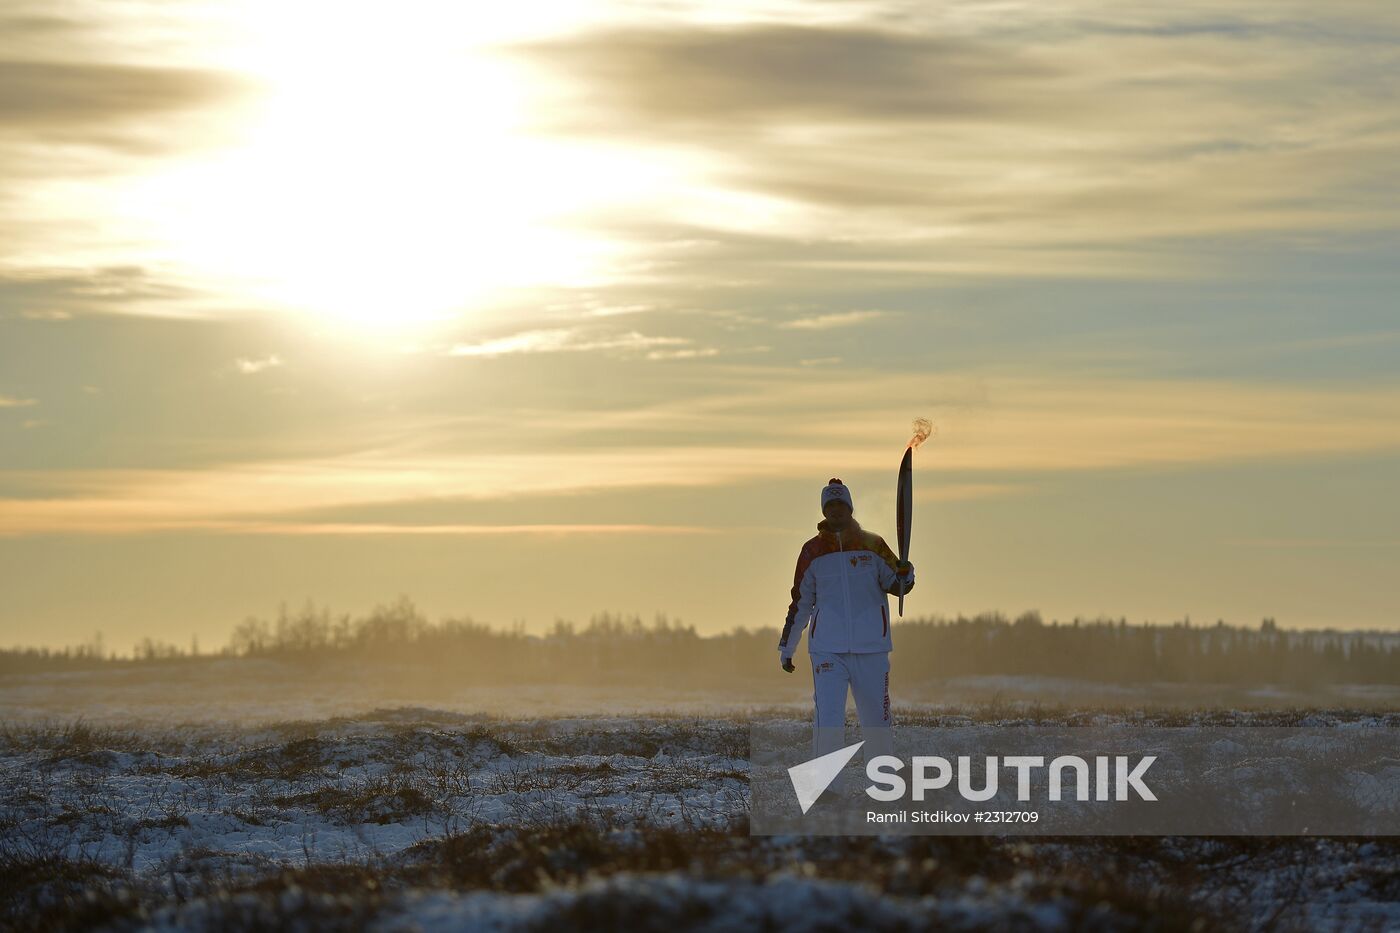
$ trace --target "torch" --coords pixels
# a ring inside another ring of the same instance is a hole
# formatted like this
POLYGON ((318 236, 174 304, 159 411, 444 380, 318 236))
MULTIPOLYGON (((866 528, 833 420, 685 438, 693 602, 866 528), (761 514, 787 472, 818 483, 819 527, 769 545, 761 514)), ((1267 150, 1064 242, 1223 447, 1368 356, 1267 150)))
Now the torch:
MULTIPOLYGON (((908 561, 912 518, 912 451, 925 441, 933 431, 932 423, 927 419, 920 418, 914 421, 914 434, 906 448, 899 468, 896 503, 897 510, 896 521, 899 551, 899 560, 903 563, 908 561)), ((905 589, 905 577, 899 576, 898 612, 901 618, 903 614, 905 589)))

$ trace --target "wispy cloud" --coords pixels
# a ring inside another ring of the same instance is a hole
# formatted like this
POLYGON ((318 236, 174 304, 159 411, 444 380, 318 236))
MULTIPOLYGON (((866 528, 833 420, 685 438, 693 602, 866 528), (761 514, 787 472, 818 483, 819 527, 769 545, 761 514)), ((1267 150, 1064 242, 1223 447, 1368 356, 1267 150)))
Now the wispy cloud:
POLYGON ((32 398, 21 398, 12 396, 0 395, 0 408, 13 408, 33 406, 37 404, 37 400, 32 398))
MULTIPOLYGON (((936 376, 874 372, 856 367, 835 367, 814 381, 809 367, 796 366, 785 372, 734 373, 729 390, 621 409, 556 411, 502 411, 491 424, 473 419, 472 437, 491 436, 498 445, 524 451, 546 433, 562 448, 603 435, 628 438, 624 449, 643 457, 635 464, 654 479, 687 481, 691 471, 708 476, 718 462, 720 477, 799 476, 815 462, 849 465, 843 469, 883 469, 891 448, 903 449, 910 413, 933 416, 940 433, 921 453, 932 469, 981 472, 1086 470, 1336 455, 1400 449, 1394 423, 1400 419, 1400 385, 1313 385, 1205 380, 1057 376, 1034 372, 974 371, 936 376), (743 444, 741 456, 730 446, 690 446, 667 455, 668 467, 658 468, 646 454, 671 443, 676 431, 743 444)), ((413 432, 420 445, 438 443, 452 450, 464 428, 451 420, 413 432)), ((590 469, 580 462, 575 477, 586 476, 590 469)))
POLYGON ((401 425, 402 442, 353 455, 250 463, 199 470, 123 470, 8 472, 0 478, 26 488, 26 497, 0 500, 0 534, 115 532, 161 528, 250 529, 285 523, 312 528, 304 516, 316 510, 448 500, 478 501, 667 487, 696 489, 789 479, 831 471, 884 473, 908 434, 902 408, 932 415, 940 433, 920 451, 921 469, 934 478, 920 493, 936 499, 969 499, 1028 493, 1026 481, 1002 482, 996 476, 1350 455, 1399 449, 1400 387, 1305 388, 1241 383, 1090 379, 1073 381, 992 374, 943 379, 838 371, 815 386, 805 378, 759 380, 731 394, 679 399, 647 408, 613 412, 507 411, 474 422, 470 433, 448 419, 401 425), (599 444, 606 435, 627 437, 626 444, 599 444), (684 430, 693 442, 676 446, 676 431, 684 430), (903 399, 897 410, 882 399, 903 399))
POLYGON ((454 535, 491 536, 510 535, 562 536, 577 535, 709 535, 721 533, 723 529, 707 526, 635 523, 631 524, 582 523, 496 524, 434 524, 325 522, 321 523, 265 523, 247 522, 231 524, 215 529, 248 534, 301 535, 454 535))
POLYGON ((891 312, 879 310, 852 310, 852 311, 828 313, 814 316, 789 320, 780 323, 780 327, 794 329, 823 330, 850 326, 877 319, 891 316, 891 312))
MULTIPOLYGON (((181 529, 246 533, 353 533, 357 527, 374 534, 391 527, 406 533, 432 533, 427 524, 306 522, 303 514, 325 509, 452 500, 468 501, 665 486, 711 486, 737 476, 751 478, 772 474, 776 464, 772 458, 759 458, 748 468, 735 465, 749 450, 719 447, 677 452, 663 448, 564 452, 553 450, 537 454, 426 457, 358 456, 319 460, 271 462, 207 470, 103 470, 0 474, 0 479, 41 485, 56 497, 0 499, 0 536, 36 534, 127 533, 181 529)), ((475 526, 455 522, 431 527, 454 529, 448 533, 504 533, 503 528, 525 533, 538 525, 475 526)), ((671 525, 620 523, 614 528, 679 533, 671 525)), ((792 469, 802 450, 783 455, 785 465, 792 469)))
POLYGON ((795 122, 909 120, 933 117, 986 117, 988 108, 998 114, 1032 111, 1034 100, 1018 101, 1008 90, 1017 89, 1036 100, 1044 96, 1043 82, 1061 72, 1035 55, 964 35, 906 33, 859 24, 836 27, 747 23, 710 27, 688 24, 598 31, 514 46, 516 53, 549 60, 587 86, 606 87, 610 93, 582 112, 562 111, 551 116, 556 125, 589 133, 588 120, 645 122, 662 134, 700 133, 702 123, 726 113, 737 127, 795 122))
POLYGON ((675 450, 660 446, 653 448, 610 448, 600 451, 551 449, 537 453, 421 456, 362 455, 312 460, 266 462, 204 470, 103 470, 0 474, 0 479, 26 480, 66 494, 51 498, 0 499, 0 534, 118 531, 185 526, 216 528, 232 522, 287 520, 299 524, 298 513, 330 508, 414 502, 424 498, 474 500, 664 486, 710 486, 740 478, 771 476, 794 468, 812 450, 766 451, 720 446, 675 450))
POLYGON ((242 356, 234 361, 234 367, 241 373, 245 375, 252 375, 276 367, 283 366, 283 360, 274 352, 271 356, 266 356, 259 359, 242 356))
MULTIPOLYGON (((1059 3, 1014 5, 1015 14, 992 16, 976 4, 900 4, 861 23, 855 10, 840 23, 778 24, 761 18, 715 26, 688 22, 584 32, 515 47, 538 67, 566 73, 578 94, 537 121, 542 128, 567 137, 618 137, 694 155, 714 203, 755 204, 755 210, 711 211, 678 197, 645 218, 611 214, 598 222, 634 243, 705 242, 705 249, 665 255, 667 277, 688 283, 735 273, 781 281, 820 270, 927 276, 1079 275, 1097 278, 1219 274, 1229 269, 1219 242, 1270 244, 1276 253, 1322 246, 1332 236, 1394 228, 1400 215, 1393 154, 1400 140, 1394 102, 1384 90, 1390 60, 1377 54, 1363 22, 1376 14, 1368 4, 1276 8, 1256 3, 1227 20, 1203 8, 1147 11, 1059 3)), ((1390 14, 1374 18, 1372 37, 1400 35, 1400 22, 1390 14)))
POLYGON ((632 305, 598 305, 586 308, 584 314, 590 317, 611 317, 621 315, 644 313, 655 309, 651 305, 639 304, 632 305))
MULTIPOLYGON (((1107 279, 1228 274, 1235 269, 1224 246, 1251 247, 1278 263, 1297 250, 1335 253, 1339 238, 1395 230, 1400 221, 1394 153, 1400 141, 1384 43, 1398 32, 1396 15, 1369 4, 1236 3, 1227 17, 1206 6, 1142 8, 1061 1, 990 8, 977 2, 864 4, 794 3, 709 16, 691 4, 670 4, 642 15, 624 4, 589 19, 600 27, 492 49, 542 73, 552 91, 519 115, 548 167, 599 145, 618 154, 613 181, 569 221, 621 259, 605 278, 635 290, 566 298, 580 318, 606 320, 684 306, 687 287, 734 287, 737 305, 757 291, 848 286, 854 273, 879 286, 1021 276, 1107 279), (646 178, 643 196, 628 183, 632 165, 646 178), (568 147, 549 152, 548 136, 568 147)), ((0 26, 16 50, 0 64, 0 199, 23 208, 6 213, 8 245, 22 257, 112 258, 71 232, 73 211, 103 213, 89 193, 105 191, 108 171, 156 178, 148 159, 178 157, 191 147, 228 142, 247 126, 243 95, 257 90, 254 78, 197 66, 197 53, 162 67, 134 64, 150 54, 151 35, 136 17, 100 4, 79 4, 70 20, 53 17, 41 2, 20 2, 0 26)), ((23 308, 218 317, 245 313, 251 300, 161 264, 97 293, 81 291, 88 269, 28 268, 54 281, 30 284, 23 308)), ((462 355, 552 352, 574 347, 544 332, 463 343, 462 355)), ((207 17, 168 12, 160 40, 193 50, 209 39, 207 17)), ((117 258, 129 267, 153 253, 145 248, 117 258)), ((174 178, 190 166, 170 163, 174 178)))
POLYGON ((230 99, 249 87, 232 75, 210 70, 89 62, 18 60, 0 60, 0 124, 7 136, 57 144, 79 144, 143 152, 176 150, 183 144, 153 132, 160 117, 230 99))
POLYGON ((653 301, 641 301, 631 297, 619 297, 601 294, 587 294, 580 297, 573 297, 548 303, 543 306, 545 311, 587 318, 600 318, 639 314, 659 310, 663 306, 653 301))
POLYGON ((235 366, 239 373, 246 375, 256 374, 268 369, 283 366, 284 362, 276 354, 261 358, 245 358, 241 357, 235 360, 235 366))
MULTIPOLYGON (((0 308, 18 305, 20 318, 54 321, 68 320, 81 313, 121 313, 173 318, 206 318, 215 316, 206 296, 187 284, 135 263, 92 267, 36 265, 24 267, 0 268, 0 308)), ((4 196, 3 185, 0 185, 0 201, 4 196)))
POLYGON ((653 350, 646 353, 646 358, 652 360, 688 359, 712 357, 719 354, 719 349, 712 347, 703 348, 686 348, 670 350, 653 350))
POLYGON ((299 536, 525 536, 552 537, 612 535, 627 536, 643 535, 676 536, 719 534, 723 529, 699 526, 652 524, 545 523, 533 524, 451 524, 269 521, 247 520, 194 520, 136 522, 114 526, 70 527, 67 531, 97 534, 110 533, 126 534, 176 531, 244 535, 299 536))
POLYGON ((525 353, 578 352, 602 350, 644 350, 652 347, 682 345, 690 341, 686 338, 646 335, 636 331, 610 336, 590 336, 578 329, 568 328, 532 330, 474 343, 454 345, 448 352, 454 356, 496 356, 525 353))

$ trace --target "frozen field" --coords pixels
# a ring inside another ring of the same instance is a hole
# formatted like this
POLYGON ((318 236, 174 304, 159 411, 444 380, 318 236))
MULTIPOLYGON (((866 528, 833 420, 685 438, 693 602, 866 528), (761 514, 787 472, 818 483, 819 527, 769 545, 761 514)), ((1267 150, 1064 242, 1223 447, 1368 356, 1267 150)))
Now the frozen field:
MULTIPOLYGON (((500 717, 398 707, 314 721, 227 725, 90 725, 69 721, 11 723, 0 740, 1 926, 25 929, 89 928, 224 929, 306 928, 561 930, 580 927, 650 929, 1100 929, 1395 929, 1400 926, 1400 841, 1164 838, 1074 839, 749 837, 747 827, 747 715, 792 716, 785 708, 724 715, 500 717)), ((968 725, 1006 712, 905 710, 906 717, 968 725)), ((1201 719, 1263 725, 1290 720, 1291 713, 1216 713, 1201 719)), ((1312 714, 1313 722, 1374 717, 1372 713, 1312 714)), ((1188 713, 1154 714, 1179 724, 1188 713)))
MULTIPOLYGON (((411 706, 508 718, 572 716, 577 713, 627 715, 668 714, 745 717, 755 710, 788 709, 794 717, 810 715, 810 674, 781 674, 775 662, 767 677, 735 677, 705 688, 677 684, 659 675, 651 683, 482 685, 446 670, 405 665, 299 664, 263 659, 205 659, 144 665, 108 665, 93 670, 0 675, 0 722, 73 721, 120 727, 181 725, 192 722, 243 725, 358 715, 369 709, 411 706)), ((1400 688, 1385 685, 1337 686, 1305 691, 1277 687, 1158 683, 1124 685, 1042 676, 985 676, 921 680, 896 667, 891 680, 894 701, 907 707, 942 708, 971 707, 986 713, 1014 709, 1070 710, 1317 709, 1400 710, 1400 688)))

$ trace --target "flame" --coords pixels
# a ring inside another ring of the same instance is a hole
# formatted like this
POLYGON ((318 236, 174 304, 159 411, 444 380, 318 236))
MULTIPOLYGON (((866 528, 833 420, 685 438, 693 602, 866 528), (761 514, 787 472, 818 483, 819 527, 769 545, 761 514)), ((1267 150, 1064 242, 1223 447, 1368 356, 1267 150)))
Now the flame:
POLYGON ((931 436, 937 432, 931 420, 926 418, 916 418, 913 423, 914 434, 908 445, 909 448, 917 448, 922 444, 931 436))

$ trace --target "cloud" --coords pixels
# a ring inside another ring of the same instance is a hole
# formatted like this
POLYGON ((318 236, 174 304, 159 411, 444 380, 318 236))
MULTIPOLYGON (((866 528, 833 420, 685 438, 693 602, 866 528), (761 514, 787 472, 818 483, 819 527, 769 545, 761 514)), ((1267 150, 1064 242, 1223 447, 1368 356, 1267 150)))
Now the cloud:
POLYGON ((184 140, 169 140, 157 132, 163 117, 229 100, 246 89, 243 82, 227 74, 206 70, 99 63, 17 60, 0 60, 0 136, 47 143, 82 144, 141 152, 171 151, 188 145, 184 140))
POLYGON ((119 532, 182 528, 263 533, 272 525, 321 526, 306 516, 318 510, 455 501, 466 503, 663 488, 704 489, 781 481, 811 474, 884 476, 907 438, 908 411, 931 415, 939 435, 920 449, 921 495, 935 499, 969 499, 1028 493, 1032 475, 1336 457, 1400 450, 1400 386, 1302 387, 1204 380, 1086 379, 989 372, 938 377, 835 370, 814 385, 807 370, 795 366, 789 375, 736 373, 732 390, 621 410, 566 411, 529 406, 448 418, 399 420, 397 439, 357 436, 359 454, 217 465, 208 469, 4 471, 0 479, 25 495, 0 500, 0 535, 119 532))
POLYGON ((823 330, 849 326, 876 319, 890 316, 890 312, 878 310, 854 310, 850 311, 830 313, 785 321, 779 324, 780 327, 794 329, 823 330))
MULTIPOLYGON (((813 381, 810 367, 795 366, 786 372, 734 373, 726 390, 621 410, 553 412, 505 411, 493 426, 473 419, 473 431, 512 449, 528 449, 532 439, 547 433, 565 450, 577 439, 595 443, 600 436, 627 439, 617 450, 647 451, 670 442, 678 431, 692 437, 724 438, 716 457, 735 456, 736 463, 714 468, 700 446, 676 453, 666 469, 654 468, 645 458, 637 465, 649 474, 690 482, 692 457, 696 476, 717 469, 732 480, 796 475, 816 462, 847 465, 843 469, 883 469, 891 448, 903 449, 911 413, 933 417, 939 433, 920 453, 930 469, 978 475, 1119 469, 1347 455, 1399 449, 1400 385, 1295 385, 1221 380, 1120 377, 1066 377, 1044 373, 990 370, 938 375, 874 372, 856 367, 834 367, 813 381), (747 453, 730 454, 736 443, 747 453)), ((426 444, 438 432, 448 450, 464 429, 450 420, 416 436, 426 444)), ((591 468, 580 463, 576 475, 587 476, 591 468)), ((619 463, 617 477, 632 471, 619 463)))
MULTIPOLYGON (((772 464, 760 459, 746 467, 737 464, 749 451, 730 447, 699 448, 679 456, 666 448, 611 448, 600 451, 560 449, 556 446, 543 453, 417 456, 382 454, 308 460, 263 462, 203 470, 11 471, 0 478, 12 483, 33 484, 33 496, 0 500, 0 536, 55 533, 124 533, 181 529, 268 531, 273 523, 305 526, 299 514, 320 509, 416 502, 424 498, 476 500, 647 487, 716 485, 735 475, 753 477, 771 475, 772 464)), ((794 468, 803 451, 783 455, 788 468, 794 468)))
POLYGON ((74 19, 40 13, 17 12, 0 13, 0 28, 8 35, 16 37, 45 37, 53 35, 68 36, 81 28, 82 22, 74 19))
POLYGON ((10 396, 0 395, 0 408, 8 408, 27 407, 37 404, 37 400, 30 398, 21 398, 10 396))
POLYGON ((152 296, 71 294, 67 287, 124 273, 135 266, 116 264, 108 269, 52 268, 54 263, 86 254, 105 258, 151 254, 139 230, 151 216, 149 204, 136 204, 133 217, 113 216, 131 197, 124 183, 135 176, 139 185, 174 158, 228 142, 246 128, 234 110, 259 90, 251 78, 218 69, 180 66, 173 62, 194 60, 191 51, 199 43, 194 20, 173 12, 77 3, 70 18, 49 14, 46 4, 12 0, 0 14, 0 34, 6 38, 0 61, 0 224, 7 232, 0 256, 6 270, 0 285, 0 315, 16 291, 28 293, 19 314, 34 320, 57 320, 89 310, 180 316, 197 316, 158 305, 152 296))
MULTIPOLYGON (((108 522, 99 517, 88 520, 79 519, 49 531, 68 534, 143 534, 157 532, 197 532, 234 535, 283 536, 515 536, 564 537, 574 535, 645 535, 678 536, 719 534, 723 529, 698 526, 634 523, 604 524, 572 523, 505 524, 317 522, 201 519, 143 519, 133 515, 128 521, 108 522)), ((0 538, 8 534, 0 523, 0 538)))
POLYGON ((543 117, 546 126, 571 132, 606 132, 611 125, 644 123, 658 132, 690 135, 714 129, 796 121, 927 119, 935 116, 979 120, 1010 112, 1031 112, 1046 95, 1043 81, 1059 72, 1025 51, 964 36, 904 33, 864 26, 823 27, 760 24, 721 27, 683 26, 611 29, 510 46, 504 49, 563 71, 594 92, 583 98, 582 106, 543 117))
POLYGON ((468 535, 484 536, 515 535, 559 536, 578 535, 705 535, 722 533, 722 529, 702 526, 635 523, 601 524, 576 523, 502 524, 424 524, 333 522, 311 523, 281 522, 230 522, 211 525, 209 529, 227 533, 289 535, 468 535))
POLYGON ((553 312, 573 312, 585 317, 607 317, 648 312, 658 309, 656 305, 638 302, 630 303, 620 303, 596 297, 554 303, 545 306, 545 310, 553 312))
POLYGON ((586 32, 513 47, 514 52, 575 90, 537 116, 537 129, 567 137, 620 139, 659 156, 680 150, 697 166, 695 187, 635 213, 599 211, 595 227, 661 262, 647 273, 686 284, 733 277, 764 282, 803 281, 815 272, 927 281, 932 275, 1132 278, 1229 274, 1231 244, 1266 246, 1274 257, 1328 246, 1337 237, 1400 226, 1399 119, 1388 86, 1394 58, 1376 52, 1375 36, 1397 33, 1394 16, 1366 30, 1364 7, 1252 7, 1227 21, 1205 9, 1104 11, 1070 2, 994 16, 962 3, 943 11, 901 4, 874 23, 809 26, 749 23, 719 27, 690 24, 586 32))
POLYGON ((633 305, 601 305, 588 308, 585 313, 588 317, 608 317, 627 314, 635 314, 654 310, 653 306, 641 304, 633 305))
POLYGON ((532 330, 474 343, 454 345, 448 352, 451 356, 476 356, 491 357, 509 354, 594 351, 601 350, 640 350, 654 347, 684 344, 689 342, 687 338, 648 336, 634 330, 621 335, 588 337, 581 330, 566 328, 532 330))
POLYGON ((17 307, 19 317, 35 320, 67 320, 78 314, 109 313, 133 313, 160 317, 183 318, 208 316, 201 304, 202 293, 180 282, 170 280, 143 266, 135 264, 116 264, 96 267, 34 267, 0 272, 0 312, 17 307))
POLYGON ((672 350, 653 350, 646 353, 646 358, 650 360, 689 359, 711 357, 719 354, 719 349, 712 347, 703 348, 687 348, 672 350))
MULTIPOLYGON (((615 256, 617 295, 585 297, 576 315, 603 320, 682 306, 682 287, 726 289, 737 306, 766 289, 943 286, 953 277, 1155 278, 1239 273, 1229 247, 1246 243, 1280 266, 1298 252, 1340 255, 1338 238, 1400 228, 1400 123, 1388 89, 1395 16, 1358 5, 1234 4, 1228 17, 1205 5, 1113 9, 1074 1, 1054 4, 790 4, 778 23, 773 9, 707 15, 685 5, 608 14, 615 26, 497 48, 543 73, 540 96, 519 115, 544 165, 569 167, 571 155, 615 153, 598 191, 568 222, 615 256), (550 133, 571 148, 551 151, 550 133)), ((211 69, 151 67, 151 27, 133 10, 81 5, 65 20, 30 2, 0 20, 14 50, 0 64, 0 215, 12 249, 27 256, 82 256, 91 248, 72 217, 143 227, 149 213, 113 179, 136 169, 142 182, 163 177, 144 158, 235 139, 251 127, 239 96, 255 90, 251 79, 211 69), (91 145, 131 150, 136 161, 85 148, 91 145)), ((47 298, 42 287, 14 308, 192 314, 192 293, 178 303, 133 293, 47 298)), ((201 41, 207 22, 172 11, 161 16, 160 41, 201 41)), ((463 350, 467 356, 549 350, 550 338, 539 336, 463 350)), ((227 288, 211 314, 244 314, 252 300, 227 288)), ((149 267, 146 285, 176 288, 164 268, 149 267)), ((170 162, 174 179, 198 162, 170 162)), ((55 277, 82 276, 85 270, 48 270, 55 277)), ((190 239, 169 255, 194 255, 190 239)), ((868 289, 852 302, 879 301, 868 289)))
POLYGON ((241 374, 249 375, 258 373, 268 369, 283 366, 283 362, 276 354, 267 357, 258 359, 248 358, 239 358, 235 360, 235 366, 241 374))

